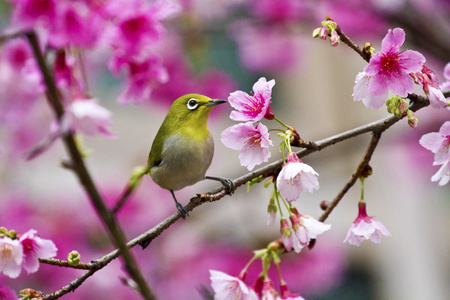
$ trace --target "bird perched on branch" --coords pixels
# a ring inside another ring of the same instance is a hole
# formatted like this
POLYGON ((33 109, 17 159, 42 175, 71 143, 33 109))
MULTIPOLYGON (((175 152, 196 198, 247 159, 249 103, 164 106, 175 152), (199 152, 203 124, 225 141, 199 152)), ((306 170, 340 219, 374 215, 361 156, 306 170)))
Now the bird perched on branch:
POLYGON ((154 140, 149 154, 147 170, 153 181, 161 187, 170 191, 172 195, 178 210, 184 219, 188 214, 184 207, 177 201, 174 192, 204 179, 218 180, 223 183, 231 194, 234 190, 234 183, 229 179, 216 177, 204 176, 211 163, 214 151, 214 143, 213 138, 207 127, 207 122, 210 111, 215 106, 226 102, 226 100, 214 99, 198 94, 187 94, 174 101, 154 140))

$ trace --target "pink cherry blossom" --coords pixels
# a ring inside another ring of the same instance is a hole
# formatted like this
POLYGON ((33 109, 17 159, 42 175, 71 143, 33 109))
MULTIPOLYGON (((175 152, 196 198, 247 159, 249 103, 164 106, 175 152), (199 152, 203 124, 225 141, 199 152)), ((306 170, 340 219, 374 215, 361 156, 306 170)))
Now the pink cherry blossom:
POLYGON ((317 177, 319 174, 311 167, 300 160, 295 153, 292 152, 288 154, 288 158, 287 163, 283 167, 277 178, 277 187, 282 197, 287 201, 291 202, 297 200, 301 192, 309 192, 311 193, 319 188, 319 185, 317 177))
POLYGON ((32 28, 36 30, 40 38, 42 43, 46 44, 47 42, 55 48, 71 46, 91 47, 97 42, 104 32, 105 24, 104 20, 92 9, 86 1, 24 0, 17 0, 13 12, 13 21, 17 26, 27 28, 32 28))
POLYGON ((123 105, 130 103, 140 104, 149 100, 154 86, 155 86, 161 83, 166 83, 169 79, 167 71, 158 55, 151 55, 146 59, 139 62, 130 61, 127 55, 120 57, 116 55, 112 57, 109 63, 109 68, 113 74, 118 75, 121 68, 125 68, 127 72, 128 81, 125 89, 119 97, 118 102, 123 105))
POLYGON ((400 51, 400 48, 403 44, 405 40, 405 31, 399 27, 392 30, 390 28, 387 34, 382 41, 382 51, 374 54, 370 60, 369 64, 364 70, 364 75, 358 74, 353 94, 355 102, 366 99, 364 103, 368 108, 377 108, 382 106, 387 97, 388 90, 401 97, 405 97, 410 93, 414 91, 414 81, 410 74, 418 72, 422 69, 425 59, 423 55, 416 51, 410 50, 400 51))
POLYGON ((250 171, 257 165, 268 161, 271 155, 268 147, 273 144, 270 138, 268 129, 264 124, 260 123, 255 127, 250 121, 246 123, 237 124, 226 129, 222 132, 221 139, 224 145, 232 149, 240 151, 239 156, 241 165, 247 167, 250 171))
POLYGON ((344 241, 344 242, 354 246, 360 246, 363 241, 370 239, 373 243, 379 244, 381 240, 381 236, 380 233, 386 236, 392 236, 389 232, 381 222, 377 221, 372 217, 368 216, 366 212, 366 202, 358 202, 359 212, 357 217, 351 226, 344 241))
POLYGON ((0 282, 0 299, 3 300, 16 300, 18 299, 16 294, 13 290, 8 287, 3 285, 0 282))
POLYGON ((435 153, 434 162, 437 166, 446 162, 450 159, 450 121, 446 121, 440 128, 439 132, 434 132, 423 135, 419 142, 424 147, 434 153, 435 153))
POLYGON ((55 20, 57 13, 57 5, 55 0, 18 0, 14 1, 15 5, 13 13, 13 21, 17 24, 19 24, 26 27, 31 28, 38 22, 46 22, 48 27, 50 21, 55 20))
POLYGON ((232 107, 238 110, 231 112, 230 117, 232 120, 239 121, 259 121, 264 118, 273 119, 273 113, 270 106, 272 89, 275 84, 275 80, 273 79, 267 82, 266 77, 261 77, 253 86, 253 95, 249 95, 242 91, 236 91, 230 94, 228 101, 232 107))
POLYGON ((257 300, 258 298, 254 290, 250 288, 240 279, 219 271, 210 270, 211 285, 213 289, 215 294, 213 299, 220 300, 226 300, 230 299, 243 300, 257 300))
POLYGON ((0 273, 2 273, 9 277, 14 278, 18 277, 21 271, 23 260, 23 249, 21 243, 16 239, 12 239, 6 236, 0 238, 0 273))
POLYGON ((432 176, 431 181, 436 182, 438 182, 439 186, 442 186, 447 184, 450 180, 450 159, 443 163, 438 172, 432 176))
POLYGON ((179 7, 170 1, 154 1, 150 3, 145 1, 131 1, 131 3, 121 0, 119 1, 113 1, 108 7, 108 11, 114 18, 115 26, 109 36, 110 42, 114 49, 115 55, 122 56, 127 56, 132 60, 137 61, 146 57, 154 44, 160 40, 165 31, 165 29, 161 21, 171 15, 178 12, 179 7))
POLYGON ((292 223, 292 227, 295 235, 293 247, 296 252, 299 253, 303 247, 308 246, 311 240, 317 238, 317 236, 323 233, 331 228, 331 224, 325 224, 316 220, 312 217, 307 215, 302 215, 298 212, 296 208, 292 208, 291 210, 293 214, 291 214, 290 219, 292 223))
POLYGON ((19 240, 23 248, 23 267, 28 273, 32 273, 37 271, 39 267, 39 258, 45 259, 55 257, 57 252, 57 248, 51 240, 43 239, 36 235, 37 231, 32 229, 21 235, 20 234, 19 240))
POLYGON ((99 133, 111 138, 116 136, 111 132, 109 128, 111 125, 111 119, 112 115, 110 111, 98 104, 96 99, 92 98, 87 99, 77 99, 72 102, 67 109, 66 114, 62 122, 63 131, 67 127, 75 131, 79 131, 89 136, 93 136, 99 133))
POLYGON ((298 65, 299 57, 299 53, 301 53, 303 44, 298 36, 287 31, 285 27, 281 26, 256 26, 246 21, 239 21, 232 25, 232 34, 238 45, 239 54, 240 60, 245 68, 251 72, 257 73, 268 72, 286 73, 294 69, 298 65), (270 45, 270 51, 268 51, 267 45, 270 45))
POLYGON ((368 108, 376 109, 382 106, 386 101, 386 95, 375 95, 369 92, 368 88, 370 80, 370 78, 365 72, 361 72, 357 74, 355 81, 355 85, 353 89, 353 101, 362 101, 364 105, 368 108))
POLYGON ((423 65, 422 71, 415 74, 415 75, 419 84, 423 85, 423 89, 429 100, 432 107, 437 108, 442 108, 446 106, 447 102, 439 86, 438 79, 434 72, 425 65, 423 65))
POLYGON ((262 290, 261 300, 277 300, 281 299, 279 294, 275 289, 273 282, 268 278, 267 277, 264 281, 264 282, 262 290))

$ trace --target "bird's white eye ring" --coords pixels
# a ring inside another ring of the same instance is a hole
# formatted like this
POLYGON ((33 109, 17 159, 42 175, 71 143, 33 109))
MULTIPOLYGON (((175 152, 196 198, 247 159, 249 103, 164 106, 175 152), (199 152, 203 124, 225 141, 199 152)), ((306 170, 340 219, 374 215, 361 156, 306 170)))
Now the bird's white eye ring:
POLYGON ((195 110, 199 105, 198 101, 194 98, 192 98, 188 100, 187 104, 187 108, 190 110, 195 110))

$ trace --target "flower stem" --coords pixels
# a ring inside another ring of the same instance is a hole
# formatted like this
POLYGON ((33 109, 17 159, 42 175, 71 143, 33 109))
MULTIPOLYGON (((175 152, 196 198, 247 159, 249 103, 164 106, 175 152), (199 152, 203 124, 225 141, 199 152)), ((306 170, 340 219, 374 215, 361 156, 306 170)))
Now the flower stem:
POLYGON ((286 128, 289 126, 287 125, 275 116, 274 115, 274 120, 281 124, 281 125, 286 128))
POLYGON ((283 212, 281 208, 280 202, 279 198, 282 196, 280 196, 278 191, 276 185, 274 187, 274 191, 277 204, 278 210, 280 213, 281 218, 283 218, 283 212))
POLYGON ((364 177, 360 177, 361 185, 361 195, 360 202, 364 202, 364 182, 365 178, 364 177))

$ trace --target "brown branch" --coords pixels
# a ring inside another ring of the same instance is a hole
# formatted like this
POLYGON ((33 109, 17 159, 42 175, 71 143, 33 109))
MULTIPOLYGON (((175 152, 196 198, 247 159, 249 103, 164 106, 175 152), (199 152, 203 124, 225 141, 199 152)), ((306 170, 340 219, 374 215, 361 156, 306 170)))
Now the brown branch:
MULTIPOLYGON (((98 191, 86 167, 81 154, 79 151, 72 133, 68 132, 63 139, 66 149, 70 156, 72 162, 73 170, 87 193, 98 214, 99 214, 104 224, 108 230, 109 236, 115 247, 118 248, 125 264, 125 269, 137 284, 144 299, 156 299, 146 282, 127 246, 125 236, 113 214, 110 213, 98 191)), ((47 89, 47 98, 56 115, 56 119, 60 120, 64 114, 64 108, 62 104, 61 97, 51 74, 47 67, 44 56, 39 46, 36 34, 33 31, 25 34, 29 41, 43 76, 47 89)), ((43 299, 56 299, 64 294, 58 293, 59 296, 45 295, 43 299)), ((70 292, 72 288, 63 291, 70 292)))
POLYGON ((67 261, 56 259, 39 259, 39 262, 47 264, 56 266, 69 268, 76 269, 90 270, 95 269, 100 267, 100 264, 90 263, 80 263, 76 265, 72 265, 67 261))
POLYGON ((324 222, 345 195, 356 182, 364 169, 368 165, 371 158, 376 148, 381 137, 382 131, 374 131, 371 140, 363 158, 353 174, 352 175, 349 180, 323 213, 318 220, 324 222))
POLYGON ((343 32, 339 26, 338 25, 336 31, 340 37, 341 41, 347 45, 362 57, 365 61, 369 62, 371 57, 370 54, 365 52, 355 43, 343 32))

